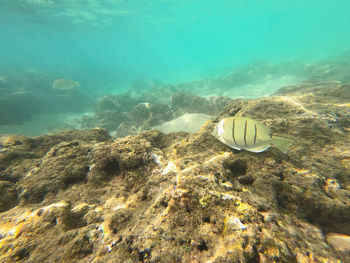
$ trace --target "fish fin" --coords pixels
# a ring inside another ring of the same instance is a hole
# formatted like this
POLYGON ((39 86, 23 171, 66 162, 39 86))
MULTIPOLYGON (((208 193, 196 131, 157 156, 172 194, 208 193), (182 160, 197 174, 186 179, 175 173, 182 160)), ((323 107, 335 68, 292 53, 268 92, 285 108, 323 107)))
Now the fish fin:
POLYGON ((271 144, 281 151, 282 152, 286 154, 289 146, 292 142, 290 139, 280 137, 276 136, 272 136, 271 140, 271 144))
POLYGON ((270 148, 272 146, 269 144, 265 144, 260 146, 252 148, 248 148, 245 150, 252 152, 258 153, 263 152, 270 148))
POLYGON ((219 138, 220 141, 225 144, 236 150, 242 151, 241 150, 241 148, 234 146, 232 146, 230 142, 228 142, 223 138, 219 138))
POLYGON ((232 149, 233 147, 233 149, 241 151, 241 148, 231 146, 232 149))

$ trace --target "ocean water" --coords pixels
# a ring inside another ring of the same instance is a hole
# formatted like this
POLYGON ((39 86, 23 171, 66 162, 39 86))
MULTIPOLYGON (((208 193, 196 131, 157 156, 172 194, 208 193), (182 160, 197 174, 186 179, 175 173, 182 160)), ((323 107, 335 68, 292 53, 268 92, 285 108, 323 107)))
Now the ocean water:
POLYGON ((345 0, 310 0, 306 1, 238 0, 199 1, 189 0, 39 0, 0 0, 0 115, 0 133, 17 133, 34 135, 74 126, 66 124, 79 119, 79 114, 93 112, 97 98, 109 94, 118 94, 132 90, 136 92, 153 88, 158 85, 175 85, 206 79, 217 79, 236 70, 246 72, 259 65, 270 65, 259 71, 259 78, 241 84, 239 91, 230 92, 227 88, 203 89, 203 96, 220 95, 232 97, 253 97, 269 95, 282 86, 297 83, 308 77, 301 68, 311 64, 343 57, 350 48, 350 2, 345 0), (78 81, 81 85, 72 92, 52 90, 52 82, 61 78, 78 81))

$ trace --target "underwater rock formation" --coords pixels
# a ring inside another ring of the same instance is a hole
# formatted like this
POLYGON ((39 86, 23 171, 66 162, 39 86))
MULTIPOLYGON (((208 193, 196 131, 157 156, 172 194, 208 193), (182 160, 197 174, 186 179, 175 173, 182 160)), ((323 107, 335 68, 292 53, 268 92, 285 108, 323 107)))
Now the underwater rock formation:
MULTIPOLYGON (((130 93, 126 93, 118 95, 107 95, 102 97, 98 100, 95 108, 95 112, 93 116, 84 116, 82 120, 82 127, 87 128, 100 127, 106 129, 116 137, 123 137, 129 135, 135 135, 141 132, 150 130, 186 114, 191 113, 197 113, 215 116, 227 105, 233 100, 225 97, 214 96, 207 99, 187 92, 179 92, 169 96, 167 104, 159 102, 164 101, 164 94, 161 94, 159 101, 153 98, 152 103, 147 101, 148 94, 145 90, 139 97, 135 98, 130 93)), ((161 88, 155 88, 154 91, 159 91, 161 88)))
POLYGON ((142 131, 149 130, 151 126, 158 125, 163 122, 171 120, 173 117, 173 111, 169 108, 170 102, 170 98, 172 94, 176 93, 176 89, 172 86, 159 83, 152 83, 152 86, 148 83, 137 83, 130 91, 116 95, 106 95, 101 97, 97 100, 93 116, 89 115, 83 117, 82 122, 82 128, 88 128, 99 127, 104 128, 111 132, 115 132, 117 130, 118 137, 121 137, 132 134, 136 134, 142 131), (149 89, 145 90, 143 85, 150 86, 149 89))
POLYGON ((125 121, 120 124, 116 130, 114 135, 117 137, 123 137, 129 135, 135 135, 141 133, 139 132, 150 130, 154 126, 170 120, 174 118, 174 112, 170 106, 165 104, 152 104, 148 103, 141 103, 137 105, 132 109, 130 113, 128 113, 125 121))
POLYGON ((350 258, 348 243, 350 236, 350 125, 348 118, 350 114, 349 86, 329 82, 316 85, 304 84, 281 90, 278 95, 254 100, 236 100, 226 107, 214 121, 205 123, 199 132, 192 134, 181 132, 166 135, 155 130, 119 139, 111 139, 105 130, 71 131, 38 137, 10 136, 0 136, 0 262, 7 262, 251 262, 348 262, 350 258), (259 154, 233 150, 210 135, 214 125, 222 118, 232 116, 238 112, 262 122, 276 134, 294 140, 286 155, 273 148, 259 154))
POLYGON ((316 63, 306 63, 298 61, 290 61, 277 64, 271 64, 264 61, 259 61, 240 67, 236 68, 231 71, 216 78, 198 80, 180 84, 175 87, 180 91, 185 92, 190 92, 197 95, 205 97, 209 97, 214 94, 234 98, 240 97, 249 98, 257 98, 271 95, 271 91, 276 91, 280 88, 289 85, 294 85, 304 81, 315 83, 329 81, 339 81, 343 83, 350 83, 350 51, 335 58, 316 63))
POLYGON ((178 116, 187 113, 200 113, 210 115, 216 115, 227 105, 233 100, 225 97, 213 96, 208 99, 190 93, 182 92, 175 94, 171 97, 171 107, 176 111, 178 116))
POLYGON ((101 127, 111 131, 116 129, 126 118, 126 112, 130 111, 133 107, 139 103, 139 100, 132 98, 126 94, 121 94, 119 95, 106 95, 98 99, 95 108, 93 116, 87 115, 83 117, 82 122, 82 127, 85 128, 101 127))

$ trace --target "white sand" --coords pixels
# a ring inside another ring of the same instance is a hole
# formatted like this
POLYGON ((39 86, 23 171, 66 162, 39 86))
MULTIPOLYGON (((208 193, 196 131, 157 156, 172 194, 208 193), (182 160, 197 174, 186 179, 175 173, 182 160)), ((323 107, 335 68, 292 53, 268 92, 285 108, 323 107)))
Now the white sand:
POLYGON ((183 131, 190 133, 194 133, 198 131, 203 123, 206 121, 213 119, 213 116, 211 116, 203 114, 185 114, 173 120, 172 121, 166 122, 161 125, 153 127, 153 129, 158 130, 164 133, 183 131))

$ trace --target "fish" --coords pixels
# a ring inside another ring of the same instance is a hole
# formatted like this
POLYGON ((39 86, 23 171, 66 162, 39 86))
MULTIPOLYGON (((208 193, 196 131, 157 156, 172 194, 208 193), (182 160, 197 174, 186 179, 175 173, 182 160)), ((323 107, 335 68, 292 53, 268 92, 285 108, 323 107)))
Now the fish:
POLYGON ((71 90, 79 86, 81 86, 79 82, 67 79, 58 79, 53 82, 53 88, 59 90, 71 90))
POLYGON ((286 154, 289 147, 292 142, 290 139, 280 137, 276 136, 272 136, 271 132, 269 128, 263 124, 253 119, 246 117, 237 116, 231 117, 220 120, 213 130, 212 135, 223 143, 237 150, 241 150, 243 149, 248 151, 257 153, 264 152, 272 146, 276 147, 278 149, 282 152, 286 154))

